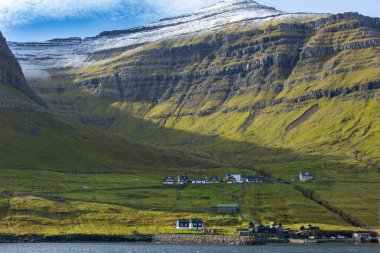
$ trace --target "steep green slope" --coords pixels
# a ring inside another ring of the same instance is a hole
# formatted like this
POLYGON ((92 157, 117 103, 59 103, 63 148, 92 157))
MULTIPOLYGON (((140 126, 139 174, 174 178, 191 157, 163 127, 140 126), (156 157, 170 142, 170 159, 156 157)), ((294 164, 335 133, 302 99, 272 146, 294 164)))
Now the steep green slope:
POLYGON ((40 92, 54 107, 76 114, 73 108, 78 109, 83 122, 97 125, 109 131, 120 133, 136 139, 172 145, 186 146, 209 152, 226 151, 234 154, 238 146, 250 152, 251 156, 246 162, 273 159, 266 157, 267 152, 260 153, 260 149, 269 148, 275 151, 273 156, 282 156, 278 153, 318 154, 352 157, 352 153, 360 153, 362 158, 368 160, 380 158, 376 145, 379 139, 378 89, 380 85, 380 36, 379 19, 365 17, 354 13, 347 13, 314 20, 277 20, 258 27, 247 22, 225 28, 219 31, 160 41, 115 55, 107 51, 96 55, 102 59, 97 64, 87 68, 68 72, 54 72, 49 84, 53 81, 54 85, 38 85, 40 92), (52 92, 58 86, 61 93, 52 92))
POLYGON ((129 141, 122 137, 109 135, 93 128, 67 120, 62 113, 56 112, 40 105, 45 105, 44 101, 35 94, 28 85, 17 61, 7 46, 4 38, 0 37, 0 130, 0 168, 24 168, 96 172, 127 172, 131 169, 168 168, 188 168, 208 166, 214 166, 213 162, 173 149, 166 149, 155 146, 140 144, 129 141))

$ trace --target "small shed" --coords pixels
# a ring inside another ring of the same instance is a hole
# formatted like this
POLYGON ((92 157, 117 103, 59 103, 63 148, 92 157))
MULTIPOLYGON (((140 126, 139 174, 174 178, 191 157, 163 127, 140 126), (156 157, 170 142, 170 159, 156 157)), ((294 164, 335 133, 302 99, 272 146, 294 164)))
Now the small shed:
POLYGON ((251 233, 250 232, 248 229, 237 229, 237 232, 238 236, 250 236, 251 233))
POLYGON ((239 210, 239 206, 236 204, 221 204, 217 205, 218 212, 225 213, 237 213, 239 210))
POLYGON ((307 171, 301 171, 299 175, 299 180, 304 182, 306 181, 310 181, 314 180, 313 174, 311 172, 307 171))

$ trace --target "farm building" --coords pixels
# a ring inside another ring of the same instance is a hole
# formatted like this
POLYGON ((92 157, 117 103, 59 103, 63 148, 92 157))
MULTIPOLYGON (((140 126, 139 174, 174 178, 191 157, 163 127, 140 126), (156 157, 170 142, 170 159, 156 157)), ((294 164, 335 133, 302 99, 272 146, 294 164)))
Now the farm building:
POLYGON ((237 204, 221 204, 217 205, 218 212, 225 213, 235 213, 239 211, 239 208, 237 204))
POLYGON ((305 171, 301 171, 299 175, 299 180, 304 182, 306 181, 310 181, 314 180, 313 174, 311 172, 305 171))

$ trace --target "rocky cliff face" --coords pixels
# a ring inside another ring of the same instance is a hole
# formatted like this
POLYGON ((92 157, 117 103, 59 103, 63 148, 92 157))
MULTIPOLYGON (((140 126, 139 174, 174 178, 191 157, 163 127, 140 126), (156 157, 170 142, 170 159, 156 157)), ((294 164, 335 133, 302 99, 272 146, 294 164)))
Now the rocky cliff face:
POLYGON ((36 95, 28 85, 21 68, 17 60, 13 54, 8 47, 5 39, 0 32, 0 84, 6 85, 10 87, 14 88, 18 90, 37 103, 43 106, 47 106, 40 97, 36 95))

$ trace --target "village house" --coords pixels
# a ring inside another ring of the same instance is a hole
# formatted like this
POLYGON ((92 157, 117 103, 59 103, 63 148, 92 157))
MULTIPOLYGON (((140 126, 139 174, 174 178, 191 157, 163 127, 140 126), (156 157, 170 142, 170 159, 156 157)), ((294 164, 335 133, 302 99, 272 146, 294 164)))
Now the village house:
POLYGON ((226 182, 232 184, 232 183, 236 183, 236 179, 232 176, 228 176, 227 178, 226 176, 226 182))
POLYGON ((218 212, 225 213, 237 213, 239 210, 239 206, 236 204, 221 204, 217 205, 218 212))
POLYGON ((203 220, 199 219, 191 219, 190 224, 190 230, 203 231, 204 227, 203 220))
POLYGON ((218 177, 214 176, 213 175, 210 179, 210 183, 215 184, 213 183, 218 183, 219 181, 218 182, 218 177))
POLYGON ((313 174, 311 172, 305 171, 301 171, 299 175, 299 180, 304 182, 306 181, 310 181, 314 180, 313 174))
POLYGON ((197 178, 199 179, 194 179, 192 180, 192 184, 209 184, 210 182, 208 178, 197 178))
POLYGON ((188 219, 178 219, 176 222, 176 229, 181 230, 189 230, 190 226, 190 220, 188 219))
POLYGON ((203 220, 199 219, 180 219, 176 221, 176 229, 181 230, 186 230, 199 231, 203 231, 204 229, 204 227, 203 220))
POLYGON ((189 178, 186 176, 178 176, 178 182, 176 183, 183 185, 189 184, 190 182, 189 178))
POLYGON ((163 184, 166 185, 173 185, 175 182, 174 176, 166 176, 163 181, 163 184))
POLYGON ((262 182, 262 178, 258 177, 260 176, 254 175, 246 175, 242 176, 242 181, 248 183, 260 183, 262 182))
POLYGON ((227 173, 226 176, 226 178, 225 178, 228 184, 229 183, 240 183, 244 182, 242 180, 241 174, 231 173, 227 173))
POLYGON ((353 233, 352 237, 355 242, 370 242, 372 238, 372 235, 369 233, 353 233))

